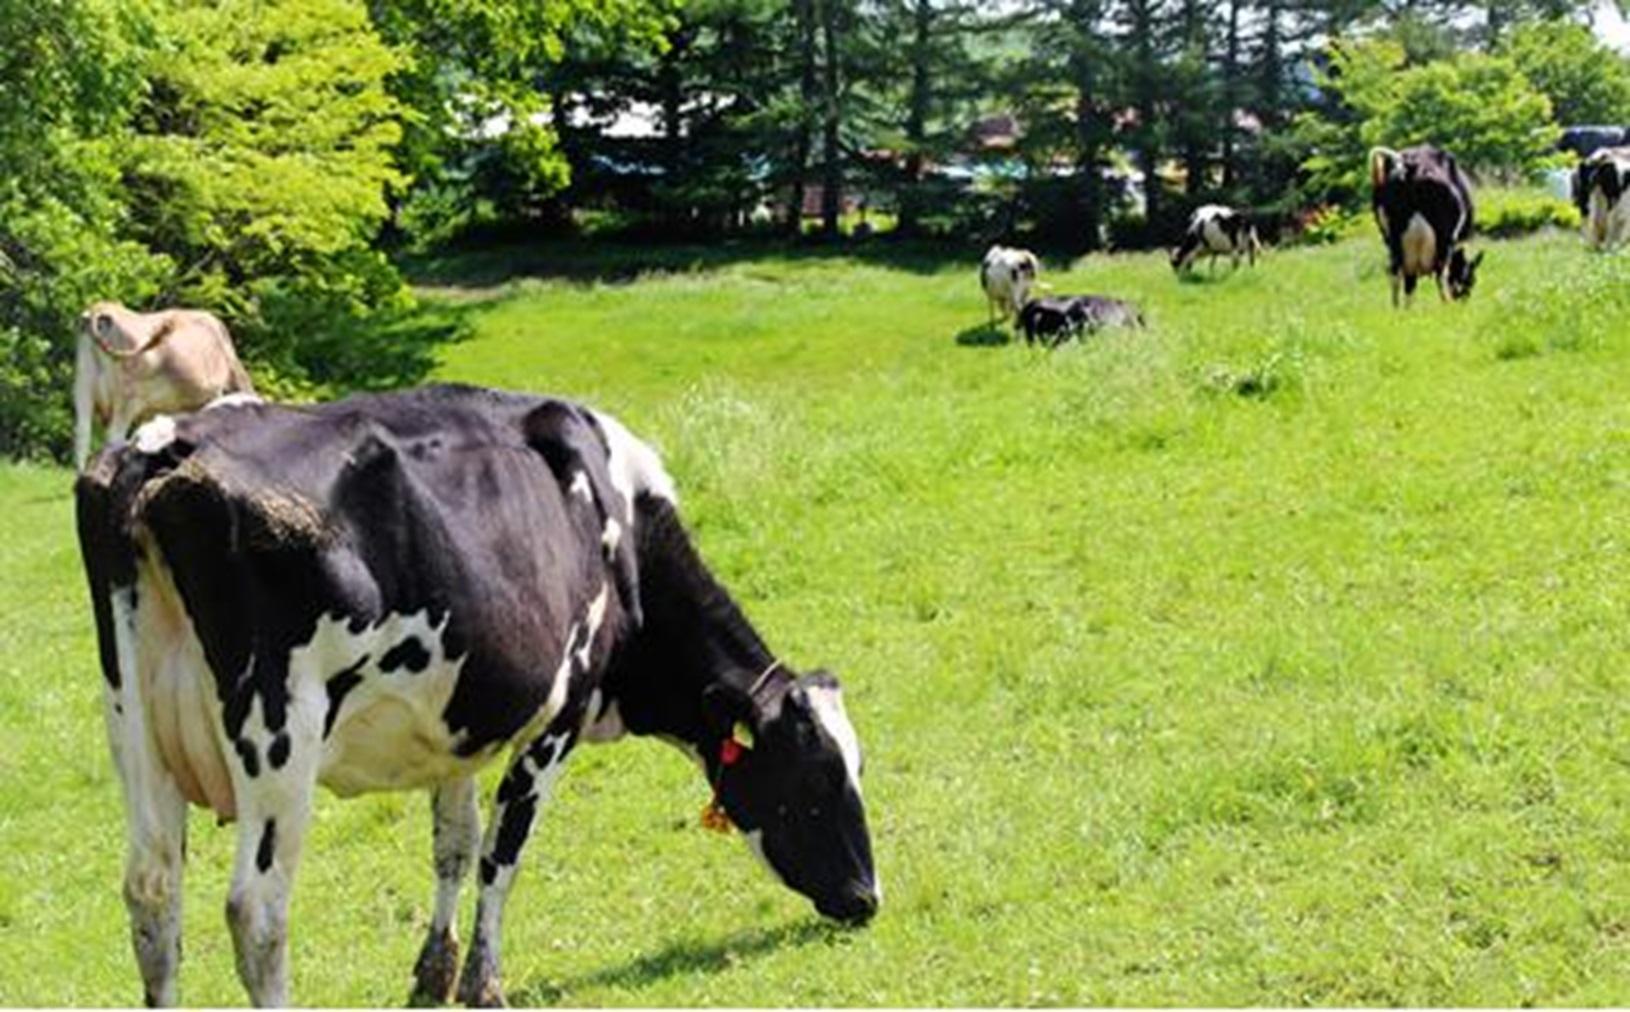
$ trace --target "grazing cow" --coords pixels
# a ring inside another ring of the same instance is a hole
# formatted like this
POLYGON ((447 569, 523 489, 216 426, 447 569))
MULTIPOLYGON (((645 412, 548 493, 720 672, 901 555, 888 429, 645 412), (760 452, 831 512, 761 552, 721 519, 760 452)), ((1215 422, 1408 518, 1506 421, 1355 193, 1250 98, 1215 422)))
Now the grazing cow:
POLYGON ((208 312, 176 309, 152 314, 135 313, 117 302, 98 302, 82 315, 77 351, 75 386, 75 466, 82 471, 90 454, 93 416, 104 428, 108 439, 125 439, 134 426, 160 413, 192 411, 225 394, 254 394, 251 380, 240 362, 225 324, 208 312))
POLYGON ((103 450, 76 485, 79 530, 100 645, 107 722, 130 830, 124 890, 148 1002, 175 1002, 187 803, 239 822, 227 914, 240 976, 257 1005, 288 1002, 286 912, 318 782, 342 796, 381 790, 428 789, 434 818, 435 906, 415 973, 416 1000, 445 1001, 453 987, 459 952, 452 925, 465 872, 480 868, 476 924, 456 993, 467 1004, 501 1003, 499 926, 522 849, 563 763, 579 742, 648 734, 678 746, 698 763, 713 791, 712 820, 733 822, 769 869, 829 918, 862 923, 880 902, 860 788, 861 752, 834 676, 795 673, 778 660, 698 557, 677 513, 673 485, 656 454, 609 416, 560 401, 452 385, 304 407, 246 404, 147 422, 130 443, 103 450), (473 774, 507 748, 511 755, 484 838, 479 830, 473 774))
POLYGON ((1584 237, 1591 248, 1599 250, 1612 249, 1622 244, 1630 234, 1630 202, 1622 199, 1630 186, 1630 147, 1599 148, 1576 168, 1573 183, 1574 197, 1582 216, 1584 237))
POLYGON ((1398 306, 1400 285, 1407 300, 1412 300, 1418 279, 1429 274, 1435 279, 1441 299, 1464 299, 1471 293, 1484 253, 1469 259, 1462 247, 1474 227, 1474 209, 1469 184, 1453 156, 1433 146, 1426 145, 1395 151, 1381 147, 1371 150, 1372 209, 1388 250, 1393 305, 1398 306))
POLYGON ((1029 291, 1039 275, 1039 262, 1035 254, 1027 250, 996 245, 987 251, 980 268, 980 282, 987 299, 992 324, 1015 316, 1029 299, 1029 291))
POLYGON ((1243 212, 1222 205, 1205 205, 1196 209, 1191 216, 1180 244, 1170 253, 1171 268, 1180 273, 1189 269, 1201 254, 1209 254, 1210 269, 1214 270, 1217 256, 1224 254, 1230 255, 1232 268, 1236 270, 1243 255, 1253 267, 1262 248, 1256 227, 1243 212))
POLYGON ((1557 144, 1557 149, 1574 153, 1580 160, 1584 160, 1601 148, 1620 146, 1630 144, 1630 131, 1621 126, 1574 126, 1563 129, 1557 144))
POLYGON ((1027 344, 1039 342, 1054 348, 1069 338, 1111 326, 1142 328, 1145 324, 1141 310, 1133 303, 1098 295, 1050 297, 1032 300, 1026 304, 1019 314, 1019 324, 1024 333, 1027 344))

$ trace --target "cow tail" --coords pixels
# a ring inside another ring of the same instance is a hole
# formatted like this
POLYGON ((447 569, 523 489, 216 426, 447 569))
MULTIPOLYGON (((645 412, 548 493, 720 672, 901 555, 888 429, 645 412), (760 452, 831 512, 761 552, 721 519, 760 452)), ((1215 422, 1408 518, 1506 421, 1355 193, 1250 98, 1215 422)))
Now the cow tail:
POLYGON ((1380 146, 1371 149, 1369 156, 1369 165, 1371 182, 1373 187, 1380 187, 1390 174, 1399 157, 1398 152, 1392 149, 1380 146))
POLYGON ((132 359, 145 353, 158 345, 174 330, 175 325, 173 317, 166 317, 147 338, 131 349, 117 349, 107 344, 97 332, 93 323, 90 330, 94 342, 105 354, 117 360, 132 359))

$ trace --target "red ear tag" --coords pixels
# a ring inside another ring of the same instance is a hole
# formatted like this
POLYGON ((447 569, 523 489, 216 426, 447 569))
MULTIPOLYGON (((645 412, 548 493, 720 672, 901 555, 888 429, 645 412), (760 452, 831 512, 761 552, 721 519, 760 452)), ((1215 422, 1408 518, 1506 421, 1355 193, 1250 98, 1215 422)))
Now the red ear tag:
POLYGON ((745 750, 741 744, 734 738, 727 738, 722 742, 720 750, 720 761, 723 766, 731 766, 738 762, 745 750))

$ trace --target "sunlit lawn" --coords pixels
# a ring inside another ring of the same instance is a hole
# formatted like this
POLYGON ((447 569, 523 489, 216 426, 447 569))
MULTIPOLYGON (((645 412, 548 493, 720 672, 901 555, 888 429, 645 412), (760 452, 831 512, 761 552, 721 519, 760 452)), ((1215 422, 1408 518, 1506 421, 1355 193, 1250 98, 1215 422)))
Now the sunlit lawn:
MULTIPOLYGON (((1272 254, 1255 270, 1179 284, 1158 255, 1097 258, 1046 274, 1056 290, 1110 293, 1142 301, 1153 326, 1046 353, 991 341, 971 248, 962 262, 748 255, 630 281, 532 280, 460 289, 455 268, 434 291, 466 312, 473 337, 442 349, 440 377, 577 396, 614 412, 663 449, 703 552, 790 662, 837 670, 867 750, 867 788, 887 902, 864 932, 825 930, 805 902, 769 881, 742 847, 696 827, 708 790, 677 752, 645 741, 580 751, 529 848, 504 939, 510 999, 531 1004, 1625 1004, 1630 994, 1630 268, 1560 235, 1493 245, 1472 302, 1390 310, 1377 240, 1272 254)), ((0 1004, 131 1003, 140 997, 119 891, 123 820, 101 726, 92 632, 74 545, 67 471, 12 466, 0 476, 0 1004)), ((332 1005, 400 1003, 431 904, 428 804, 416 795, 339 802, 324 795, 292 910, 295 1000, 332 1005)), ((191 826, 184 1001, 241 1004, 222 913, 233 834, 199 814, 191 826)))

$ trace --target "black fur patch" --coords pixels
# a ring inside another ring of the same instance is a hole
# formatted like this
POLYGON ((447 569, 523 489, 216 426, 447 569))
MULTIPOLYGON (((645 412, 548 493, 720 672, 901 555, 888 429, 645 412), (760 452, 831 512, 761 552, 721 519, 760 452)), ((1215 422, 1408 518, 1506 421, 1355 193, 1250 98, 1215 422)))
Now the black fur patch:
POLYGON ((256 859, 257 868, 263 873, 270 870, 274 856, 276 829, 275 819, 267 819, 263 831, 257 850, 256 859))
POLYGON ((388 674, 403 668, 412 675, 421 672, 430 664, 431 656, 416 636, 410 636, 387 651, 380 661, 379 665, 381 672, 388 674))
POLYGON ((289 757, 291 744, 288 735, 284 733, 279 733, 268 748, 267 757, 273 769, 281 769, 286 763, 289 757))
POLYGON ((234 741, 235 748, 245 769, 246 775, 252 779, 258 776, 259 768, 258 754, 253 743, 243 738, 239 738, 234 741))
POLYGON ((360 670, 370 659, 370 655, 365 655, 354 664, 338 672, 329 678, 326 683, 328 705, 324 720, 323 737, 327 738, 331 732, 335 720, 346 695, 362 681, 360 670))

